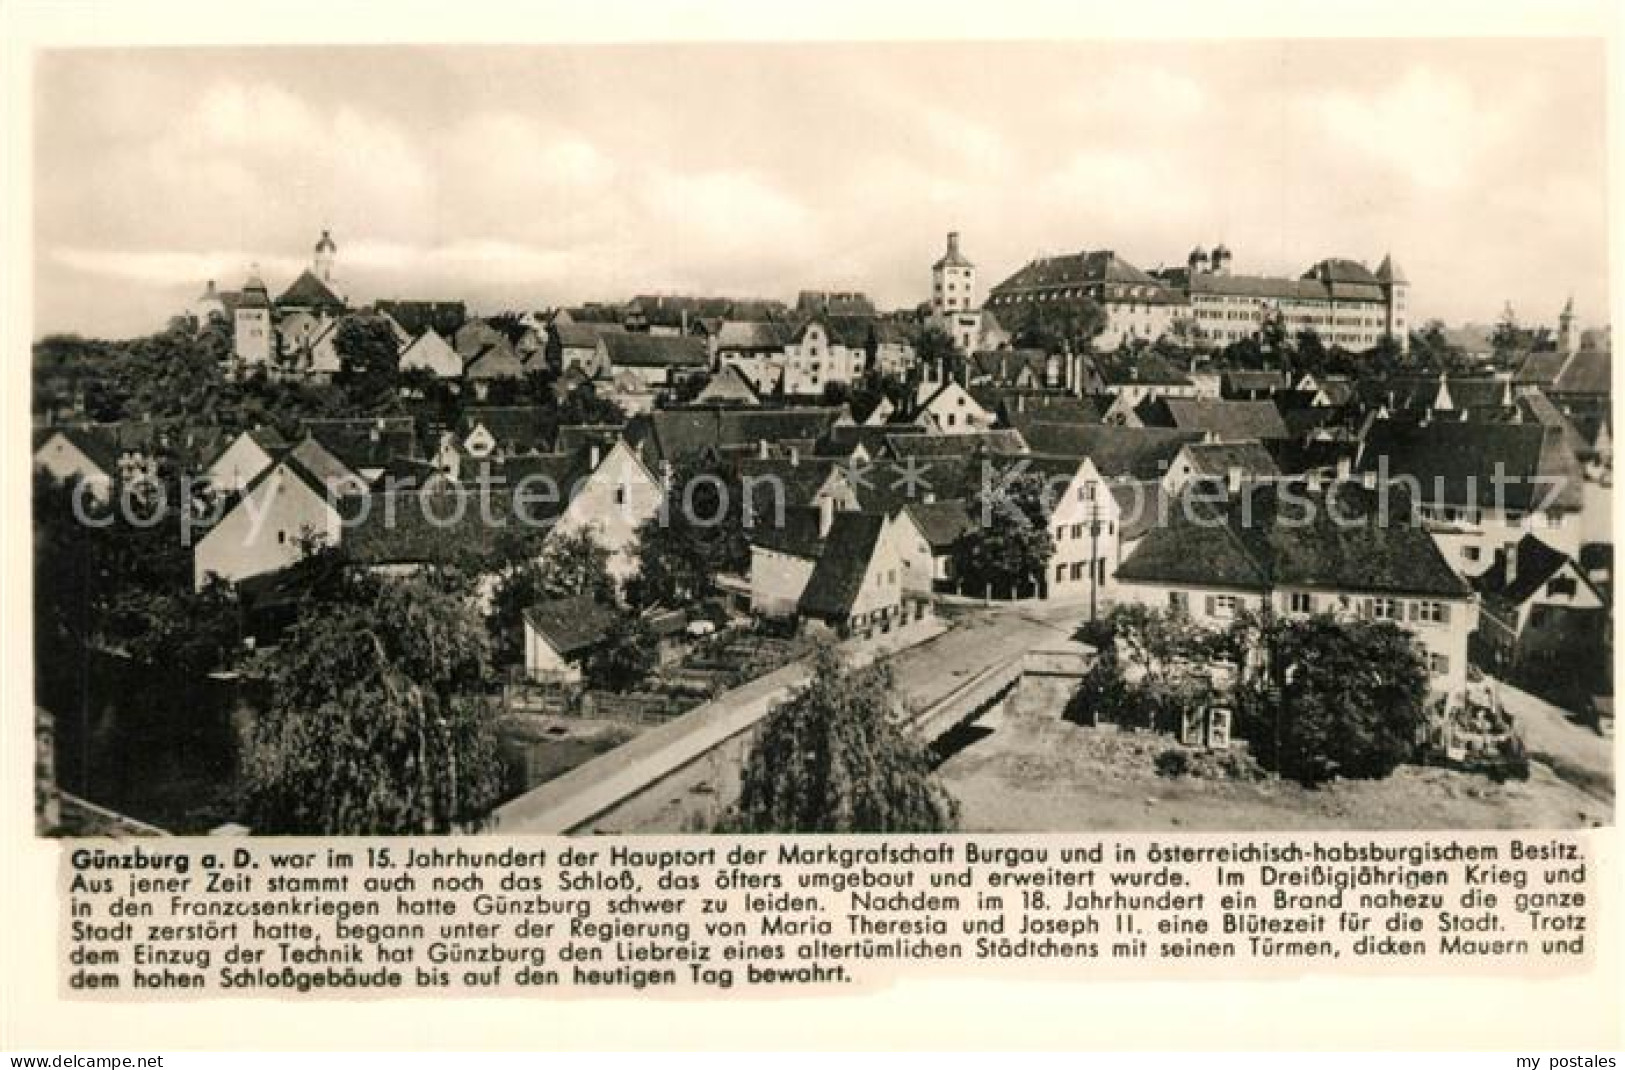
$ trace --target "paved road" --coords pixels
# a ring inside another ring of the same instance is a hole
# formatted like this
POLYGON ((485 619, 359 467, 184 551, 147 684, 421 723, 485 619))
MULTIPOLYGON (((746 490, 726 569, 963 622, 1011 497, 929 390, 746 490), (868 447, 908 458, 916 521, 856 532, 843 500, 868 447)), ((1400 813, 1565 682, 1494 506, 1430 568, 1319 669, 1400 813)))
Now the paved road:
MULTIPOLYGON (((678 720, 713 722, 690 726, 672 721, 536 790, 499 810, 502 831, 682 832, 708 829, 737 793, 738 773, 749 734, 743 730, 805 677, 799 665, 730 693, 708 710, 703 708, 678 720), (593 796, 618 799, 607 811, 593 796), (628 793, 625 786, 636 782, 646 786, 628 793), (667 771, 652 778, 647 771, 659 767, 667 771), (669 756, 680 749, 682 761, 674 763, 669 756)), ((905 701, 915 710, 925 709, 981 671, 1033 649, 1069 638, 1082 618, 1078 608, 994 606, 986 610, 960 611, 949 630, 890 657, 894 680, 905 701)))
POLYGON ((924 709, 981 671, 1031 650, 1070 639, 1087 612, 1076 606, 1034 606, 997 606, 968 613, 957 621, 955 627, 934 639, 891 658, 895 683, 909 705, 916 710, 924 709))
POLYGON ((1504 706, 1514 717, 1516 726, 1531 756, 1552 766, 1555 773, 1591 794, 1609 801, 1613 798, 1613 742, 1587 727, 1576 723, 1569 712, 1504 682, 1497 681, 1495 685, 1504 706))

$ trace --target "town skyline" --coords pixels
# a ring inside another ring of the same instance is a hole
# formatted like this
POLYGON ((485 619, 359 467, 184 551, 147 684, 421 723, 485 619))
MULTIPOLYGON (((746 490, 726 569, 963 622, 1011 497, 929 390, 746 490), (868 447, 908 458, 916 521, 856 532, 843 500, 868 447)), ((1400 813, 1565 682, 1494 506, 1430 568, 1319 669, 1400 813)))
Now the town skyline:
POLYGON ((274 288, 297 276, 322 228, 340 242, 339 283, 352 299, 446 297, 486 312, 673 293, 790 299, 801 289, 863 289, 883 307, 911 308, 929 298, 929 269, 948 231, 960 231, 983 293, 1036 255, 1109 248, 1144 270, 1181 264, 1192 246, 1229 245, 1237 273, 1296 276, 1325 256, 1375 263, 1391 253, 1415 284, 1414 321, 1491 322, 1509 300, 1525 323, 1552 324, 1571 293, 1582 325, 1607 322, 1602 50, 1576 41, 1179 44, 718 46, 368 49, 361 65, 354 49, 205 50, 43 56, 36 114, 37 221, 36 336, 59 331, 119 337, 155 330, 212 279, 234 290, 256 262, 274 288), (757 90, 745 100, 718 78, 730 69, 757 90), (1507 106, 1485 111, 1474 102, 1492 90, 1507 106), (1495 209, 1495 233, 1482 233, 1485 207, 1495 209))

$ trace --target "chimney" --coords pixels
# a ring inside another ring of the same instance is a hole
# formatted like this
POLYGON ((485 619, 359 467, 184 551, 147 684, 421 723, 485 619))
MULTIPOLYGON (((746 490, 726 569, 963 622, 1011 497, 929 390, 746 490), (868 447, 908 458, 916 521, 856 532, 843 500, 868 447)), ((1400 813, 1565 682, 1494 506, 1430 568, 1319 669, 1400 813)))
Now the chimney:
POLYGON ((1516 581, 1517 573, 1518 544, 1511 542, 1504 544, 1503 553, 1505 565, 1505 585, 1509 587, 1516 581))
POLYGON ((799 449, 791 444, 788 448, 788 458, 792 468, 799 466, 799 449))
POLYGON ((589 447, 589 468, 594 471, 599 467, 601 460, 601 446, 599 442, 593 441, 589 447))
POLYGON ((958 256, 959 252, 959 232, 949 232, 947 236, 947 254, 950 259, 958 256))
POLYGON ((824 495, 818 499, 819 517, 819 535, 821 539, 827 537, 833 524, 835 511, 833 498, 824 495))
POLYGON ((1336 476, 1339 481, 1346 481, 1350 479, 1352 464, 1351 459, 1345 456, 1338 459, 1336 463, 1336 476))
POLYGON ((1376 472, 1372 470, 1364 470, 1361 474, 1361 485, 1366 489, 1375 489, 1376 485, 1376 472))
POLYGON ((759 439, 758 450, 758 458, 762 460, 768 459, 770 455, 770 448, 768 440, 764 439, 759 439))
POLYGON ((1232 465, 1227 468, 1226 475, 1226 486, 1229 494, 1234 495, 1240 491, 1243 479, 1243 469, 1239 466, 1232 465))

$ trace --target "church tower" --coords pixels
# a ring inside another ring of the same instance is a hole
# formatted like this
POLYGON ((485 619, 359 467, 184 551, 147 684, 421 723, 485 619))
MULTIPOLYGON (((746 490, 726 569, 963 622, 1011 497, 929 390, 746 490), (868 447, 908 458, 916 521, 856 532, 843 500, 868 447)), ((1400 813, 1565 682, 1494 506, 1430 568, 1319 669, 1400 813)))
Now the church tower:
POLYGON ((949 232, 945 254, 932 267, 932 311, 937 314, 968 312, 977 308, 975 297, 975 266, 960 253, 958 232, 949 232))
POLYGON ((1558 350, 1566 357, 1572 356, 1579 351, 1579 333, 1575 326, 1574 319, 1573 299, 1570 295, 1560 315, 1557 343, 1558 350))
POLYGON ((1401 352, 1409 352, 1408 280, 1402 270, 1390 255, 1385 255, 1375 275, 1383 293, 1385 310, 1384 323, 1385 334, 1399 344, 1401 352))
POLYGON ((271 304, 265 284, 261 279, 256 265, 243 286, 234 314, 234 353, 240 364, 262 366, 269 363, 272 352, 271 304))
POLYGON ((336 256, 336 246, 327 229, 323 229, 319 240, 314 247, 312 269, 317 278, 330 287, 333 281, 333 269, 336 256))

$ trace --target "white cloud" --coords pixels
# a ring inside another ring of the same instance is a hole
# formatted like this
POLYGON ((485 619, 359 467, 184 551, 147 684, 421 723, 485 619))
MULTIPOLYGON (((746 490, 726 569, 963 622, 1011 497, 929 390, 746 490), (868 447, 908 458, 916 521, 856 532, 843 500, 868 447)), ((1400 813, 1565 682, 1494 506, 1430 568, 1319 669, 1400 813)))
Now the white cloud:
POLYGON ((1369 160, 1427 189, 1453 189, 1475 174, 1483 156, 1502 136, 1506 99, 1488 108, 1463 81, 1415 66, 1391 87, 1374 95, 1339 89, 1312 97, 1298 105, 1301 121, 1294 134, 1355 158, 1369 160))

